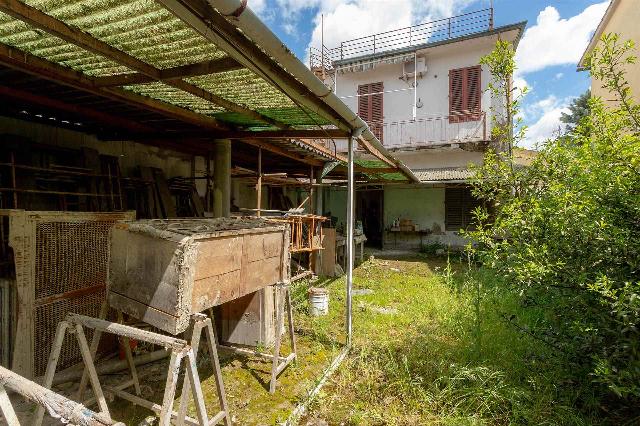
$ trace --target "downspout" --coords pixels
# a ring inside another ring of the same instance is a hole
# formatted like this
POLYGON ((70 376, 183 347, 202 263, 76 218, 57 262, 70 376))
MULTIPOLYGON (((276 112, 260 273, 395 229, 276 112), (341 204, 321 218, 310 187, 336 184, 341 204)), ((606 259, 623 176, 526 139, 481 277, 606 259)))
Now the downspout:
MULTIPOLYGON (((382 154, 389 159, 411 179, 415 182, 420 182, 412 171, 400 161, 393 157, 370 130, 367 124, 343 102, 298 59, 278 38, 247 6, 247 0, 207 0, 207 2, 256 44, 262 48, 288 72, 301 82, 341 116, 352 131, 362 129, 362 138, 368 142, 382 154)), ((270 70, 263 71, 271 74, 270 70)))

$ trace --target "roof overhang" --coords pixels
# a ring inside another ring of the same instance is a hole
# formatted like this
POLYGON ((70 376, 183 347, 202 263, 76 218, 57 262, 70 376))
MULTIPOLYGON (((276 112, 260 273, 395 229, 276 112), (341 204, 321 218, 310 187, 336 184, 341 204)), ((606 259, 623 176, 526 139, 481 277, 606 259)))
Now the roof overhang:
POLYGON ((378 140, 371 137, 366 125, 324 86, 280 41, 268 43, 273 34, 260 22, 249 31, 243 26, 244 18, 255 15, 248 9, 242 11, 242 16, 224 15, 219 12, 234 1, 176 0, 139 1, 125 0, 105 4, 91 0, 49 2, 38 0, 27 3, 17 0, 0 0, 0 64, 83 93, 91 98, 93 106, 77 101, 63 102, 44 93, 22 92, 6 83, 0 96, 43 104, 50 108, 85 116, 123 128, 133 139, 153 139, 158 131, 181 135, 196 132, 207 138, 235 138, 243 140, 279 141, 283 150, 310 150, 321 156, 325 155, 307 144, 295 142, 299 138, 329 139, 353 135, 364 149, 411 180, 416 180, 411 171, 384 149, 378 140), (285 64, 282 60, 282 50, 291 56, 285 64), (97 106, 101 102, 109 103, 108 111, 97 106), (135 114, 135 120, 129 119, 128 114, 135 114), (94 103, 94 98, 104 99, 94 103))
POLYGON ((588 66, 586 64, 587 59, 591 54, 595 48, 603 33, 607 25, 614 13, 617 7, 621 0, 611 0, 611 1, 606 10, 588 45, 578 63, 578 71, 583 71, 588 69, 588 66))

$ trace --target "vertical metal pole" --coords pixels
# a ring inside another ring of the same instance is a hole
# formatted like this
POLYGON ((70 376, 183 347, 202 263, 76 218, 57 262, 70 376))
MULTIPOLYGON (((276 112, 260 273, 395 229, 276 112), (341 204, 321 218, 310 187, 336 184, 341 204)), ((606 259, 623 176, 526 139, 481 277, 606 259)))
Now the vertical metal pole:
POLYGON ((494 11, 493 0, 490 0, 490 12, 489 25, 489 29, 492 30, 494 26, 494 11))
POLYGON ((256 187, 257 193, 257 211, 256 215, 259 217, 261 216, 262 198, 262 148, 259 148, 258 157, 258 175, 256 187))
POLYGON ((355 194, 354 175, 354 146, 353 135, 348 138, 348 183, 347 206, 347 225, 346 248, 347 253, 346 268, 346 317, 347 339, 347 345, 351 345, 352 333, 352 291, 353 273, 354 251, 354 198, 355 194))
POLYGON ((414 52, 414 94, 413 115, 413 119, 415 120, 417 116, 417 52, 414 52))

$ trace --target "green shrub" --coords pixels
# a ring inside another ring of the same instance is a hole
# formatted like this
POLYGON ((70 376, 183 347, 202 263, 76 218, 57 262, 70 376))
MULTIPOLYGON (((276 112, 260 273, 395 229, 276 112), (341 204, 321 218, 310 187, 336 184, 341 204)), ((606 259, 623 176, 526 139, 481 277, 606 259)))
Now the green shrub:
MULTIPOLYGON (((566 136, 547 142, 529 168, 515 167, 509 149, 488 153, 474 180, 474 194, 491 202, 494 208, 491 215, 479 208, 476 212, 478 228, 469 234, 475 239, 478 259, 507 279, 524 308, 541 310, 546 314, 533 325, 513 314, 510 319, 513 324, 555 350, 573 376, 570 381, 582 398, 583 409, 595 411, 637 406, 640 401, 640 107, 633 102, 629 85, 625 80, 624 65, 636 62, 631 53, 633 42, 620 43, 617 35, 605 35, 590 61, 591 72, 610 92, 616 103, 605 105, 601 99, 590 99, 589 104, 591 112, 566 136)), ((495 70, 512 71, 513 50, 499 43, 496 50, 482 61, 495 70)), ((522 138, 526 129, 522 127, 507 131, 503 123, 497 133, 502 143, 512 146, 522 138)), ((510 116, 517 116, 518 100, 504 94, 510 116)), ((491 87, 497 93, 502 89, 498 83, 491 87)))

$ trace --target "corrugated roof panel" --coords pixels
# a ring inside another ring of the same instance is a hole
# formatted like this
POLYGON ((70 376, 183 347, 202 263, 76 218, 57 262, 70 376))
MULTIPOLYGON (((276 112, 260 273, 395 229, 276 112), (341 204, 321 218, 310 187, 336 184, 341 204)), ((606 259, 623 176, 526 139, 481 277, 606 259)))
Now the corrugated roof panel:
MULTIPOLYGON (((22 0, 27 4, 71 26, 76 27, 109 45, 160 69, 192 64, 224 57, 226 53, 198 33, 154 0, 22 0)), ((287 95, 257 74, 247 69, 231 71, 189 78, 187 81, 227 100, 289 125, 299 127, 325 125, 328 121, 297 106, 287 95)), ((127 67, 105 57, 66 41, 0 12, 0 42, 91 76, 101 77, 135 72, 127 67)), ((206 100, 158 82, 151 84, 129 86, 125 89, 206 115, 214 115, 218 119, 251 129, 269 128, 273 126, 246 116, 228 111, 206 100)))
POLYGON ((288 107, 295 107, 295 104, 283 93, 276 89, 249 69, 242 69, 226 72, 190 78, 189 77, 188 81, 204 89, 235 103, 246 106, 253 109, 261 108, 288 107))
POLYGON ((206 115, 212 115, 218 112, 225 111, 224 109, 212 103, 183 91, 159 82, 154 83, 126 86, 124 88, 140 94, 182 107, 206 115))
POLYGON ((162 68, 177 66, 219 57, 224 54, 219 50, 154 0, 82 0, 72 4, 51 0, 29 0, 28 4, 66 23, 77 27, 106 43, 152 65, 162 68))

